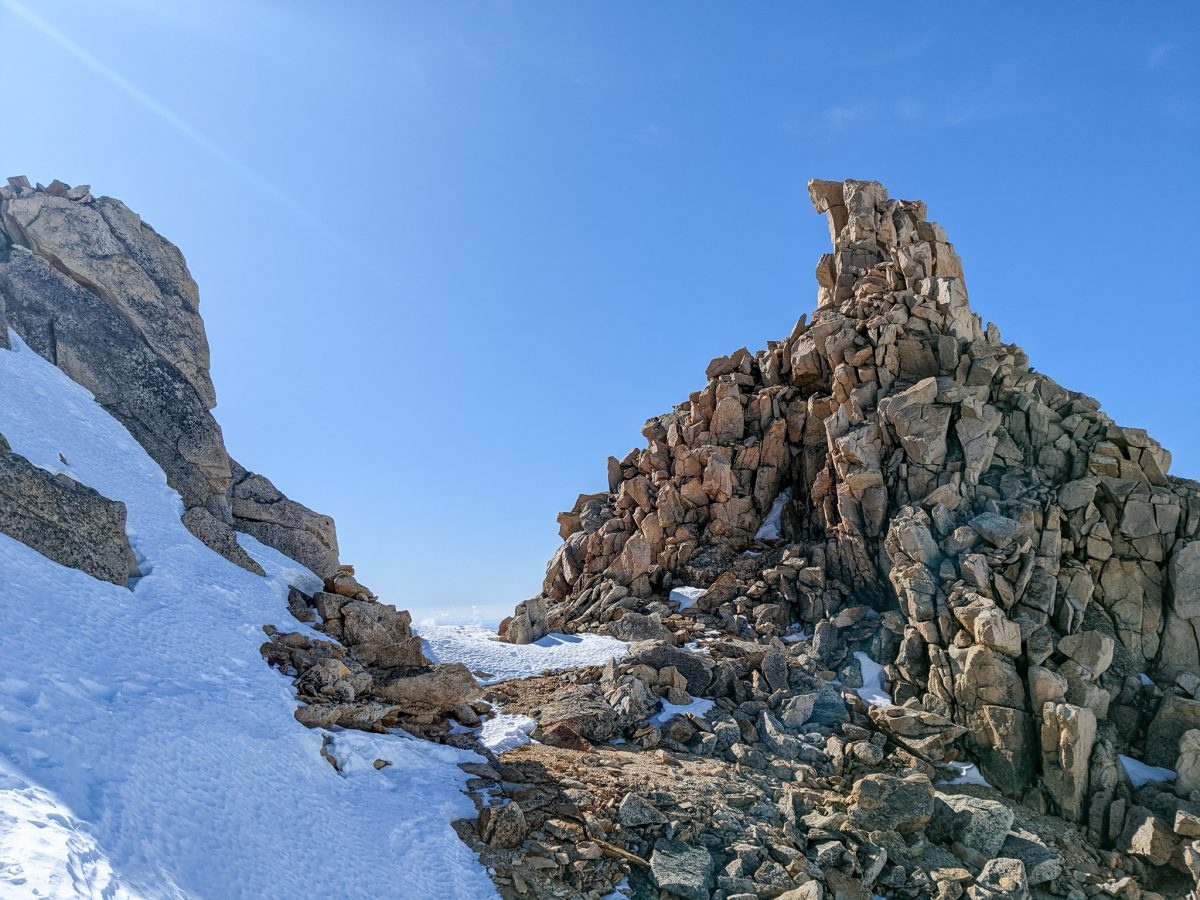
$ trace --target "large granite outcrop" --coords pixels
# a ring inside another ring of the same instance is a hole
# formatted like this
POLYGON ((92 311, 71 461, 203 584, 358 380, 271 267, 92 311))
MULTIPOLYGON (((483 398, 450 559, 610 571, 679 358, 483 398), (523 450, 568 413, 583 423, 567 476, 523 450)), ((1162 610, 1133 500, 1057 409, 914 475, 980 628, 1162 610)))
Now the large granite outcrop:
POLYGON ((183 523, 213 549, 250 571, 262 571, 237 543, 234 530, 246 531, 325 577, 338 565, 336 536, 332 520, 286 498, 263 478, 249 475, 228 457, 219 426, 210 411, 217 401, 209 373, 209 349, 199 310, 198 291, 180 252, 121 202, 56 182, 48 188, 31 187, 25 178, 13 178, 0 192, 0 336, 7 345, 6 325, 19 333, 28 345, 94 394, 98 402, 123 423, 163 469, 171 486, 179 491, 187 509, 183 523))
POLYGON ((548 611, 543 629, 531 629, 519 609, 509 640, 535 640, 543 630, 609 630, 627 612, 693 617, 706 627, 764 642, 803 629, 826 668, 837 672, 853 652, 871 652, 897 711, 881 722, 920 721, 922 740, 941 754, 967 752, 996 788, 1086 825, 1098 843, 1120 832, 1126 807, 1113 770, 1117 755, 1173 761, 1200 690, 1200 550, 1200 484, 1169 476, 1170 454, 1141 429, 1118 426, 1091 397, 1065 389, 1032 368, 1024 352, 970 311, 960 258, 921 202, 893 200, 878 182, 810 182, 810 195, 828 221, 834 249, 817 262, 817 311, 756 354, 743 349, 709 363, 706 386, 672 411, 645 423, 647 446, 608 462, 609 491, 582 496, 559 520, 564 540, 548 566, 542 597, 548 611), (701 596, 675 594, 680 585, 708 590, 701 596), (1167 739, 1148 747, 1147 730, 1167 739), (938 722, 945 740, 931 738, 938 722))
POLYGON ((123 503, 111 500, 64 474, 53 474, 36 466, 11 450, 6 440, 0 434, 0 532, 23 543, 56 562, 82 571, 96 578, 123 586, 138 572, 134 554, 125 531, 126 509, 123 503))

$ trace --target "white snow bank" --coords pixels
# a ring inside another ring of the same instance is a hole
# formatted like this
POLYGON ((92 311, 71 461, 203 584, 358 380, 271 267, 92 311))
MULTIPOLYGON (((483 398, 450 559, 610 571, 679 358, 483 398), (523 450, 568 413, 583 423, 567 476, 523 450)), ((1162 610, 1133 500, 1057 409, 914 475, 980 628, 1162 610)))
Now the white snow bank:
POLYGON ((128 507, 128 533, 148 572, 130 591, 57 564, 15 540, 0 534, 0 759, 5 765, 0 791, 0 895, 64 897, 274 897, 483 898, 497 895, 482 867, 449 825, 454 818, 474 814, 458 764, 480 756, 398 735, 334 732, 332 751, 346 770, 340 775, 320 755, 322 733, 302 727, 292 716, 297 705, 290 681, 265 665, 259 653, 264 622, 295 629, 285 606, 288 583, 317 584, 302 567, 245 535, 240 542, 268 573, 259 577, 230 564, 193 537, 179 521, 183 503, 139 444, 80 387, 10 334, 13 351, 0 351, 0 430, 16 452, 49 469, 65 454, 73 477, 128 507), (394 765, 374 770, 375 758, 390 759, 394 765))
POLYGON ((611 892, 603 896, 600 900, 629 900, 631 888, 628 881, 628 877, 626 875, 616 884, 611 892))
POLYGON ((662 700, 662 710, 654 715, 651 720, 655 724, 660 726, 665 724, 677 715, 690 714, 699 718, 704 718, 714 705, 714 701, 706 698, 695 698, 688 704, 681 705, 671 703, 666 700, 662 700))
POLYGON ((1159 782, 1174 781, 1177 777, 1177 772, 1166 768, 1152 766, 1124 755, 1118 755, 1133 787, 1138 787, 1150 782, 1159 782))
POLYGON ((779 539, 781 531, 781 519, 784 506, 791 500, 792 489, 788 488, 780 492, 775 499, 770 510, 755 535, 756 540, 769 541, 779 539))
POLYGON ((530 734, 537 726, 537 720, 524 715, 501 713, 484 722, 479 732, 479 742, 497 755, 509 750, 514 749, 530 742, 530 734))
POLYGON ((413 627, 422 639, 426 654, 431 661, 443 663, 460 662, 473 672, 484 672, 488 675, 479 679, 485 685, 571 668, 594 665, 602 665, 612 659, 619 659, 628 654, 628 644, 612 637, 590 634, 573 635, 553 633, 529 645, 515 645, 500 641, 496 633, 477 625, 438 625, 424 624, 413 627))
POLYGON ((868 705, 883 707, 888 707, 893 705, 892 699, 882 687, 882 679, 883 667, 872 660, 865 652, 857 651, 852 654, 859 662, 862 675, 863 686, 854 690, 868 705))
POLYGON ((937 782, 940 784, 953 785, 962 784, 974 784, 989 787, 993 787, 984 777, 976 764, 967 762, 951 762, 946 764, 947 767, 956 770, 959 774, 953 778, 937 782))
POLYGON ((680 611, 690 608, 695 605, 696 601, 706 593, 708 589, 688 586, 683 586, 672 589, 669 594, 669 600, 677 602, 680 611))
POLYGON ((79 821, 48 792, 34 785, 0 760, 0 896, 111 898, 115 900, 133 900, 134 895, 124 890, 117 881, 110 863, 86 824, 79 821))

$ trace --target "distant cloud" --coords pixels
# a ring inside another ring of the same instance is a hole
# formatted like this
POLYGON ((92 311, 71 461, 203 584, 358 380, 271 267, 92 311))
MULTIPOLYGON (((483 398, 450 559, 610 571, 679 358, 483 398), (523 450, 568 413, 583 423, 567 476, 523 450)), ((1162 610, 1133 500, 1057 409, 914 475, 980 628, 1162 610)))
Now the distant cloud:
POLYGON ((1041 93, 1030 89, 1027 77, 1029 67, 1024 59, 1011 59, 996 65, 985 77, 966 83, 946 96, 943 107, 942 125, 963 126, 985 121, 1024 115, 1032 111, 1041 93))
POLYGON ((654 147, 662 146, 667 141, 670 136, 670 131, 665 127, 657 123, 651 122, 646 124, 634 134, 633 138, 635 142, 654 147))
POLYGON ((910 98, 904 98, 897 102, 894 110, 897 117, 909 123, 916 123, 920 121, 924 118, 924 107, 920 102, 910 98))
POLYGON ((1151 70, 1156 68, 1164 62, 1167 58, 1178 46, 1175 42, 1168 41, 1155 45, 1148 53, 1146 59, 1146 68, 1151 70))
POLYGON ((853 124, 865 118, 870 113, 870 107, 864 104, 840 105, 832 107, 825 111, 823 118, 828 129, 833 132, 839 132, 853 124))

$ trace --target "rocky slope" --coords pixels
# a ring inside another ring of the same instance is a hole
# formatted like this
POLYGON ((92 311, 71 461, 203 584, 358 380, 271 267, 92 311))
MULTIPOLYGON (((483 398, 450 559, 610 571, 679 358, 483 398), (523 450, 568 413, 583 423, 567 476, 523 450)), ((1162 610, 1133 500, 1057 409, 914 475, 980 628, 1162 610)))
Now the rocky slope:
MULTIPOLYGON (((828 216, 835 250, 817 264, 818 308, 786 340, 712 361, 704 389, 643 428, 648 445, 608 464, 609 491, 581 497, 559 520, 563 543, 548 566, 543 595, 521 603, 501 628, 511 645, 537 641, 551 631, 604 633, 602 664, 504 682, 477 667, 495 651, 539 651, 490 642, 474 672, 414 634, 408 613, 380 602, 337 557, 335 526, 228 457, 217 422, 196 288, 178 251, 119 202, 56 182, 44 189, 18 177, 0 190, 0 323, 90 392, 130 433, 108 436, 152 457, 184 502, 183 526, 218 553, 261 578, 225 564, 179 528, 174 496, 143 476, 125 479, 90 460, 75 468, 23 413, 6 418, 22 439, 0 443, 0 530, 8 577, 37 599, 18 647, 58 702, 88 712, 107 698, 132 703, 139 685, 102 686, 133 649, 154 655, 142 604, 193 620, 166 568, 226 583, 221 596, 275 597, 261 652, 296 688, 268 698, 263 666, 221 670, 228 712, 214 720, 185 665, 186 686, 163 694, 223 740, 221 754, 246 754, 240 777, 263 784, 254 702, 273 713, 271 738, 301 732, 399 845, 420 853, 414 821, 430 812, 379 803, 363 776, 405 782, 393 760, 422 758, 400 730, 479 754, 464 768, 477 816, 457 822, 454 896, 480 896, 473 850, 502 897, 845 898, 1197 897, 1200 850, 1200 485, 1169 476, 1169 455, 1142 431, 1116 426, 1094 402, 1032 371, 1024 354, 970 312, 959 257, 920 202, 892 201, 875 182, 812 182, 813 203, 828 216), (59 677, 53 646, 94 666, 85 679, 59 677), (295 578, 268 553, 239 531, 289 556, 321 578, 295 578), (100 614, 116 623, 91 636, 77 623, 100 614), (127 513, 153 525, 126 536, 127 513), (111 499, 70 477, 75 471, 107 490, 111 499), (97 686, 81 705, 75 683, 97 686)), ((156 633, 176 641, 167 659, 146 659, 166 683, 194 655, 209 663, 247 635, 246 612, 230 599, 202 649, 181 624, 156 633)), ((56 754, 81 754, 125 721, 122 707, 79 748, 64 719, 23 726, 30 773, 56 754)), ((305 880, 374 885, 371 895, 430 896, 428 865, 407 885, 374 871, 339 873, 304 851, 305 880)), ((35 716, 37 691, 26 685, 0 701, 0 723, 35 716)), ((166 783, 186 785, 196 751, 153 760, 166 783)), ((222 884, 204 852, 186 867, 195 884, 222 884)), ((32 360, 77 391, 34 355, 3 360, 34 379, 32 360)), ((306 750, 287 744, 289 764, 307 785, 306 750)), ((93 452, 82 418, 67 455, 93 452)), ((96 409, 59 397, 64 420, 96 409)), ((36 397, 44 373, 21 388, 36 397)))
MULTIPOLYGON (((1140 887, 1180 897, 1200 874, 1200 771, 1200 484, 1169 476, 1170 455, 1142 430, 1118 426, 1091 400, 1032 370, 1025 354, 970 311, 960 258, 921 202, 892 200, 877 182, 813 182, 811 200, 828 219, 834 249, 817 263, 817 309, 782 340, 711 361, 703 390, 642 428, 648 445, 608 464, 609 491, 582 497, 558 519, 564 542, 549 563, 542 596, 522 603, 502 626, 508 641, 527 642, 551 630, 604 632, 642 642, 619 668, 553 689, 537 713, 543 730, 570 707, 547 742, 578 750, 619 736, 666 750, 691 776, 690 759, 715 760, 726 769, 717 781, 762 813, 721 821, 720 792, 670 773, 645 777, 657 811, 625 823, 612 783, 596 784, 584 756, 565 768, 576 792, 605 791, 620 808, 597 832, 624 828, 650 875, 640 883, 683 896, 814 896, 1024 896, 1029 885, 1059 897, 1101 892, 1135 897, 1140 887), (942 796, 934 784, 944 763, 974 761, 992 789, 986 802, 942 796), (647 727, 649 714, 668 693, 715 700, 717 715, 647 727), (882 683, 867 705, 846 690, 870 678, 881 663, 882 683), (1176 771, 1176 780, 1140 783, 1138 761, 1176 771), (710 645, 699 655, 680 646, 702 636, 710 645), (1041 842, 1062 833, 1057 850, 1041 842)), ((565 865, 565 884, 587 870, 586 855, 565 865)))
MULTIPOLYGON (((6 347, 10 327, 33 349, 95 395, 96 400, 124 425, 160 467, 185 504, 182 522, 195 537, 234 563, 262 576, 263 570, 237 542, 236 532, 244 532, 302 564, 325 581, 328 593, 292 594, 291 609, 304 622, 319 620, 329 642, 269 626, 264 657, 292 674, 304 702, 296 717, 311 727, 345 726, 380 731, 403 720, 414 730, 474 698, 479 688, 463 665, 431 665, 411 631, 409 614, 383 603, 353 578, 353 569, 339 564, 335 522, 286 497, 266 477, 247 471, 227 454, 213 410, 217 398, 210 378, 208 343, 200 313, 198 291, 180 252, 117 199, 93 196, 87 186, 35 185, 17 176, 0 189, 0 339, 6 347)), ((67 474, 50 475, 9 451, 0 434, 0 531, 67 565, 122 585, 138 573, 134 551, 125 535, 125 507, 75 482, 67 474)))
POLYGON ((87 186, 71 188, 57 180, 45 189, 17 176, 0 189, 0 346, 7 346, 5 328, 14 328, 31 347, 93 393, 99 402, 124 424, 162 468, 188 508, 183 521, 196 536, 238 564, 253 570, 257 565, 238 547, 233 530, 246 531, 323 576, 333 574, 339 561, 334 521, 284 497, 267 479, 245 471, 226 453, 220 428, 211 412, 217 401, 209 373, 209 349, 199 310, 199 293, 180 252, 117 199, 92 196, 87 186))

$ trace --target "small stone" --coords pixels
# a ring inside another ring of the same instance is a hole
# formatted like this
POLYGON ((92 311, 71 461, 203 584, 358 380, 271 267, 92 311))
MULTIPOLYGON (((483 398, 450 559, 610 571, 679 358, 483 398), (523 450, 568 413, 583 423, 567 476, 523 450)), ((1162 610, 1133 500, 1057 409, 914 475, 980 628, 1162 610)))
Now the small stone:
POLYGON ((621 825, 628 827, 637 827, 666 824, 668 820, 664 814, 645 799, 633 793, 628 793, 622 800, 618 808, 617 818, 621 825))

